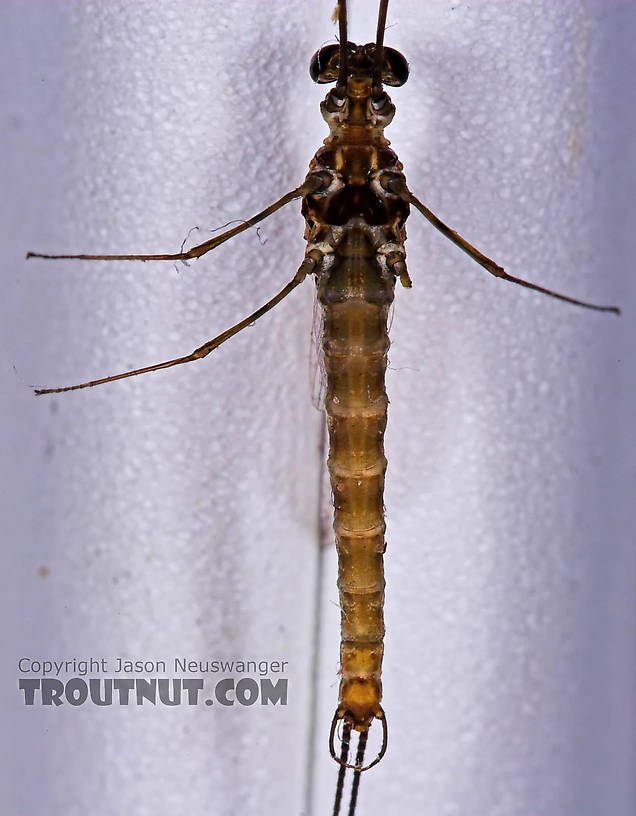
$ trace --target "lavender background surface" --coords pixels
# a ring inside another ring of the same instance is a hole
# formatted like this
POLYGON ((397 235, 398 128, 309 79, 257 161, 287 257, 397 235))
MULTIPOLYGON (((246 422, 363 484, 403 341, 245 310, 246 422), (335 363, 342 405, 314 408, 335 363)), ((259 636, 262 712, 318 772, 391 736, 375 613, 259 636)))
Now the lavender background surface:
MULTIPOLYGON (((298 183, 327 130, 317 110, 326 89, 311 84, 306 68, 313 50, 333 38, 332 1, 104 0, 5 0, 0 6, 3 159, 0 168, 3 280, 0 359, 3 419, 0 428, 2 548, 2 798, 5 813, 55 816, 319 814, 329 813, 337 769, 326 753, 327 732, 337 697, 338 627, 335 552, 318 546, 330 503, 323 490, 322 419, 310 404, 311 283, 204 362, 79 393, 35 400, 29 386, 70 383, 187 353, 261 304, 291 278, 303 255, 302 221, 296 204, 191 266, 25 262, 24 251, 173 251, 195 225, 201 238, 232 219, 246 218, 298 183), (24 707, 17 691, 17 660, 21 657, 266 658, 290 661, 287 708, 24 707)), ((391 94, 399 110, 387 134, 402 160, 412 189, 441 217, 511 272, 575 296, 623 306, 623 318, 587 313, 491 279, 415 214, 409 219, 408 259, 414 290, 398 290, 387 384, 391 401, 387 442, 387 635, 384 680, 391 741, 386 759, 362 780, 359 816, 405 811, 430 816, 630 816, 634 813, 636 562, 634 498, 634 296, 636 4, 609 0, 509 2, 392 1, 386 42, 408 56, 412 78, 391 94)), ((372 39, 376 3, 353 2, 352 40, 372 39)))

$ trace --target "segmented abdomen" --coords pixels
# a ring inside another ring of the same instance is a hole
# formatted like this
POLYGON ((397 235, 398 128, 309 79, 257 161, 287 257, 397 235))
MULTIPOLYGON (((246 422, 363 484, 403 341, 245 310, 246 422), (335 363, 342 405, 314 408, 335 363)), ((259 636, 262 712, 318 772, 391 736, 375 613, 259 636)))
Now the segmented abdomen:
POLYGON ((336 248, 334 262, 318 279, 318 297, 322 305, 324 321, 323 344, 327 377, 326 407, 329 435, 328 465, 335 508, 334 525, 339 563, 339 585, 341 612, 341 675, 339 706, 340 715, 348 713, 356 726, 365 728, 381 711, 381 670, 384 632, 383 611, 384 590, 383 555, 385 549, 383 492, 386 463, 383 443, 388 401, 384 384, 389 344, 387 325, 389 307, 393 299, 394 277, 377 262, 374 248, 363 230, 351 227, 336 248))

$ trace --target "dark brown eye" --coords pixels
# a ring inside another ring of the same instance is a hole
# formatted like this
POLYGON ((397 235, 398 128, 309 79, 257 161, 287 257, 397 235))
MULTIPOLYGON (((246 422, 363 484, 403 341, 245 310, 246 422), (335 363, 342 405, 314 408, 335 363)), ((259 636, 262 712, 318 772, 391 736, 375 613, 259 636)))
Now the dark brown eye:
POLYGON ((339 45, 333 44, 322 47, 313 56, 310 63, 310 76, 314 82, 324 84, 324 83, 335 82, 338 78, 339 56, 339 45))
POLYGON ((407 81, 409 74, 409 69, 407 61, 400 52, 392 48, 385 46, 383 50, 384 62, 382 73, 382 80, 385 84, 396 87, 402 85, 407 81))

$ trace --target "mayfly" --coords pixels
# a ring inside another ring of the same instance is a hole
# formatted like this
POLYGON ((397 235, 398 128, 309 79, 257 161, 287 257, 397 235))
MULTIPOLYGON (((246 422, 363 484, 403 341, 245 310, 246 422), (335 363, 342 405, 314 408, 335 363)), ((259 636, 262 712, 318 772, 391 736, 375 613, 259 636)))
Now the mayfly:
POLYGON ((443 223, 408 188, 401 165, 383 134, 395 111, 383 86, 400 86, 408 79, 407 59, 383 44, 388 0, 380 0, 376 41, 360 46, 348 41, 346 0, 338 0, 339 44, 322 47, 312 58, 310 72, 315 82, 333 84, 320 109, 331 133, 313 159, 306 180, 252 218, 185 252, 148 254, 89 254, 59 255, 28 253, 32 257, 96 260, 188 260, 198 258, 238 234, 260 222, 291 201, 301 198, 306 224, 307 253, 295 275, 274 297, 235 325, 190 353, 167 361, 66 387, 38 389, 38 394, 55 393, 93 386, 198 360, 269 312, 308 277, 314 277, 324 320, 323 345, 327 376, 326 408, 330 438, 329 466, 335 511, 335 530, 338 549, 342 639, 340 692, 329 738, 329 750, 340 767, 334 812, 339 812, 346 768, 354 770, 349 812, 354 812, 361 773, 381 760, 388 743, 387 719, 382 707, 381 667, 383 654, 384 544, 383 488, 386 464, 383 443, 388 401, 384 382, 388 348, 387 318, 397 279, 406 289, 412 285, 406 265, 405 222, 412 206, 490 274, 579 306, 617 313, 618 309, 586 303, 512 276, 443 223), (375 722, 381 729, 380 749, 369 761, 364 758, 367 733, 375 722), (360 735, 354 757, 349 757, 349 743, 354 732, 360 735))

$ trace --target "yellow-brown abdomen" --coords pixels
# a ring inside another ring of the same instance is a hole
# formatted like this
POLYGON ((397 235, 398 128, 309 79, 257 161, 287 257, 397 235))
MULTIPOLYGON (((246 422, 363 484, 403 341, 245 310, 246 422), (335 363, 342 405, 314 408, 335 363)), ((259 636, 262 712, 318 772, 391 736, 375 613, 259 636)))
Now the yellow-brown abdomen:
POLYGON ((348 715, 355 727, 365 728, 380 714, 381 684, 380 679, 384 635, 383 608, 384 592, 383 555, 385 549, 383 493, 386 464, 383 442, 388 402, 385 386, 385 375, 389 343, 387 328, 388 310, 393 298, 394 279, 380 270, 371 247, 363 235, 354 233, 340 246, 334 266, 319 279, 318 295, 323 307, 324 326, 323 345, 327 378, 326 408, 329 434, 328 464, 334 501, 334 525, 339 562, 339 585, 341 612, 341 675, 339 713, 348 715))

